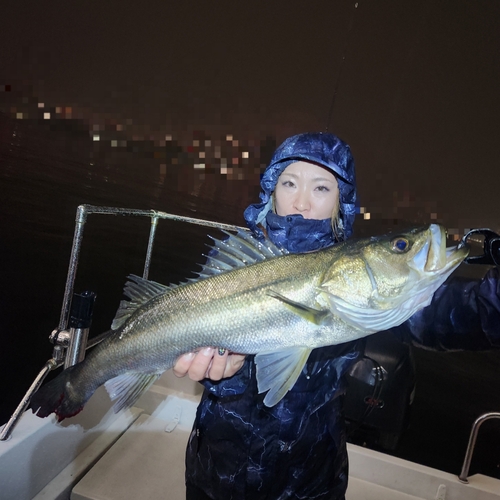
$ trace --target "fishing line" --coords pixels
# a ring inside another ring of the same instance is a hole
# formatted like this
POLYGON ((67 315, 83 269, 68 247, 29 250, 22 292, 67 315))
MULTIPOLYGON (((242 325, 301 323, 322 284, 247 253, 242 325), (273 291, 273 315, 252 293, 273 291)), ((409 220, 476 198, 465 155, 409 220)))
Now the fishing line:
POLYGON ((373 366, 373 373, 375 378, 373 391, 369 399, 372 404, 367 404, 363 413, 349 428, 346 435, 350 438, 363 426, 366 420, 374 410, 375 406, 373 403, 379 400, 383 387, 385 379, 382 366, 374 359, 364 354, 362 359, 366 359, 372 362, 373 366))
POLYGON ((341 61, 338 74, 335 82, 333 94, 329 111, 326 125, 325 132, 328 132, 332 117, 337 94, 339 84, 340 80, 343 70, 345 64, 346 54, 350 44, 353 24, 354 16, 360 2, 356 2, 353 9, 349 23, 348 30, 346 38, 346 42, 342 54, 341 61))

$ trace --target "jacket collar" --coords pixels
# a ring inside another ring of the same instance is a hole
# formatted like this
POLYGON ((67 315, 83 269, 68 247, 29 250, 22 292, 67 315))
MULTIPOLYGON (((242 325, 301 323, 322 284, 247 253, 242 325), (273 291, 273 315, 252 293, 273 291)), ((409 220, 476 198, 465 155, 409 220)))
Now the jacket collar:
POLYGON ((331 225, 331 219, 315 220, 317 219, 304 219, 302 215, 296 215, 280 216, 272 212, 268 212, 265 221, 265 227, 268 237, 277 245, 287 250, 292 253, 300 253, 312 251, 327 247, 332 245, 336 242, 331 225))

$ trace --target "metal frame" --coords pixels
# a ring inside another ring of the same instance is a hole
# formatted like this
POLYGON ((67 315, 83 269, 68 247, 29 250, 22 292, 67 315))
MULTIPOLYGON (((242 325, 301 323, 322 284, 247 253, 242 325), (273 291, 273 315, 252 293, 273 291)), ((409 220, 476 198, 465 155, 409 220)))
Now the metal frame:
POLYGON ((67 330, 81 246, 83 241, 83 234, 88 215, 97 214, 146 217, 151 218, 151 225, 143 275, 144 280, 148 278, 158 220, 163 219, 184 222, 224 230, 236 231, 248 229, 239 226, 172 214, 154 210, 146 210, 99 206, 84 204, 77 207, 74 235, 61 311, 58 328, 54 330, 50 336, 50 340, 54 343, 53 356, 44 366, 37 376, 13 414, 0 433, 0 442, 8 439, 29 404, 32 396, 38 389, 49 372, 64 364, 66 369, 75 363, 75 356, 68 356, 69 349, 79 352, 94 345, 107 336, 106 332, 85 346, 81 344, 82 336, 78 337, 77 342, 72 342, 72 334, 67 330))
MULTIPOLYGON (((0 433, 0 442, 8 439, 29 404, 31 397, 38 389, 49 372, 61 365, 65 356, 64 352, 68 343, 68 334, 67 330, 74 287, 78 265, 78 261, 83 238, 84 227, 89 214, 100 214, 151 217, 151 226, 143 274, 144 279, 148 278, 158 220, 163 219, 179 221, 224 230, 247 230, 240 226, 214 222, 152 210, 128 209, 113 207, 106 207, 84 204, 77 207, 73 241, 66 283, 58 329, 53 332, 51 336, 52 340, 57 342, 57 338, 60 333, 66 334, 65 339, 54 346, 53 358, 48 360, 30 387, 19 405, 0 433)), ((500 418, 500 413, 491 412, 480 416, 473 425, 461 473, 458 477, 461 482, 468 483, 467 478, 479 428, 484 421, 494 418, 500 418)), ((77 349, 84 349, 88 346, 79 345, 77 349)))
POLYGON ((496 418, 500 420, 500 413, 496 412, 490 412, 484 414, 477 418, 472 427, 467 448, 465 457, 460 475, 458 477, 460 481, 464 483, 468 483, 468 474, 476 441, 480 426, 487 420, 496 418))
POLYGON ((84 226, 87 220, 87 216, 91 214, 101 214, 114 215, 151 217, 151 226, 143 274, 144 279, 148 278, 153 247, 158 221, 160 219, 179 221, 224 230, 248 230, 240 226, 177 215, 159 211, 151 210, 130 209, 113 207, 104 207, 85 204, 78 206, 76 215, 74 236, 64 296, 59 325, 61 331, 67 328, 74 285, 77 269, 80 250, 83 238, 83 234, 84 226))

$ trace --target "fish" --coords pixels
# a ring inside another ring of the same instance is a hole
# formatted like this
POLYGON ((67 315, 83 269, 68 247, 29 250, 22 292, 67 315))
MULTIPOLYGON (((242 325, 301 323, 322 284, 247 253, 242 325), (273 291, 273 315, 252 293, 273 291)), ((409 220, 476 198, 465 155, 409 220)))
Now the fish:
POLYGON ((264 404, 271 407, 277 404, 293 386, 313 349, 347 342, 400 325, 417 311, 429 304, 435 291, 468 255, 468 247, 463 243, 447 248, 445 228, 437 223, 399 233, 349 240, 328 248, 301 254, 288 253, 268 240, 260 241, 243 229, 213 240, 212 248, 197 277, 179 284, 165 285, 130 275, 124 289, 126 299, 121 302, 111 327, 112 333, 90 351, 83 361, 64 370, 34 394, 29 407, 41 418, 55 413, 60 421, 79 413, 97 388, 104 384, 114 404, 114 412, 132 406, 163 372, 172 367, 180 355, 208 346, 216 346, 235 353, 254 355, 259 393, 265 393, 264 404))

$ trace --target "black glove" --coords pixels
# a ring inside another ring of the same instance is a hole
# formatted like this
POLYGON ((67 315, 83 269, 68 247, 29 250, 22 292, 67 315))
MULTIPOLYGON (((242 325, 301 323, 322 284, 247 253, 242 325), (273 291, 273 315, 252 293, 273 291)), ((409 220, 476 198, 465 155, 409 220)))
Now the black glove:
POLYGON ((473 229, 466 233, 462 239, 462 243, 466 244, 468 239, 471 235, 478 234, 482 235, 484 237, 483 250, 483 255, 475 256, 470 256, 465 259, 465 262, 469 264, 482 264, 500 266, 500 235, 487 228, 483 228, 479 229, 473 229))

